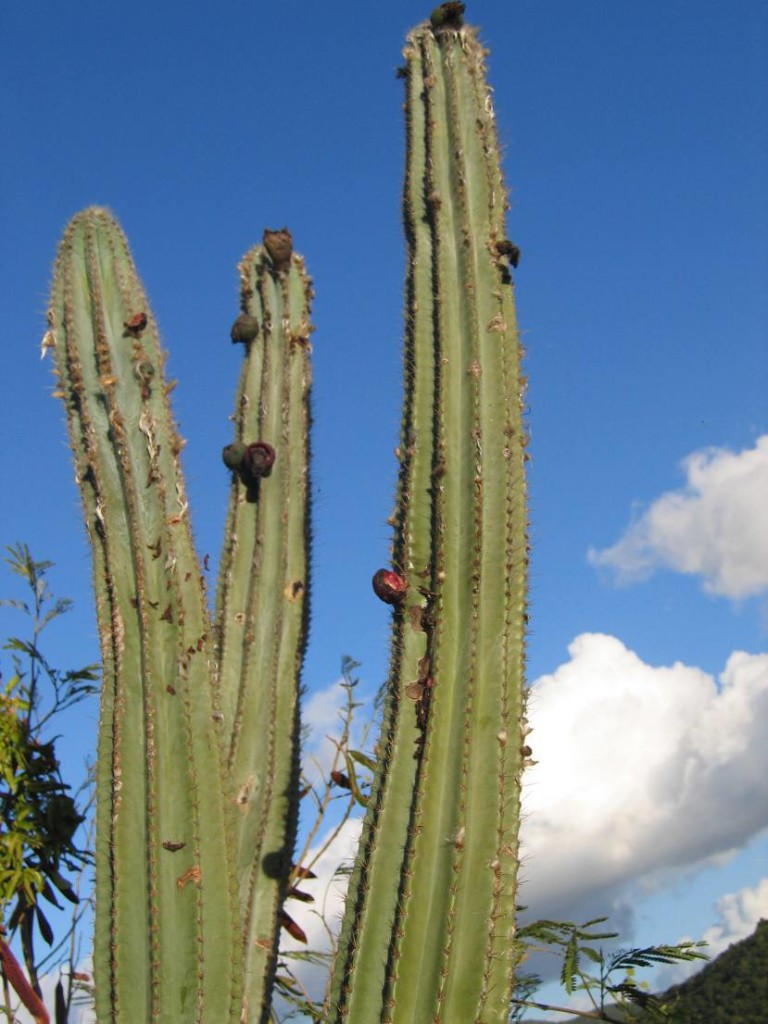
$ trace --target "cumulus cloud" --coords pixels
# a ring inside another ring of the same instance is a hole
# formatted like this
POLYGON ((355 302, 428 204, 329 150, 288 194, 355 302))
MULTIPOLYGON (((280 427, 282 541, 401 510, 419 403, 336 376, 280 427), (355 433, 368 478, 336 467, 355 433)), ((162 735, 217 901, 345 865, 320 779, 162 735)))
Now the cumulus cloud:
POLYGON ((708 952, 711 957, 716 957, 731 945, 750 936, 761 919, 768 919, 768 878, 764 878, 755 887, 747 887, 737 892, 724 895, 716 904, 718 919, 716 924, 703 933, 702 939, 708 943, 708 952))
POLYGON ((613 923, 622 925, 621 910, 630 902, 632 887, 677 870, 703 864, 736 850, 768 825, 768 655, 733 653, 718 681, 700 669, 679 663, 665 667, 649 666, 615 637, 584 633, 569 646, 570 660, 534 684, 530 703, 531 743, 537 764, 526 773, 524 790, 523 859, 523 901, 538 915, 582 921, 594 913, 619 912, 613 923))
MULTIPOLYGON (((311 904, 288 900, 285 909, 305 932, 308 941, 306 947, 283 932, 281 940, 281 951, 288 953, 307 951, 331 952, 333 939, 339 934, 349 874, 339 872, 339 868, 349 868, 353 863, 362 826, 362 818, 354 818, 346 821, 337 831, 331 842, 327 844, 328 832, 303 860, 304 864, 310 865, 317 878, 301 880, 300 890, 313 896, 315 902, 311 904)), ((328 975, 327 968, 320 964, 299 960, 291 962, 291 967, 307 993, 319 1002, 323 1000, 328 975)))
MULTIPOLYGON (((321 786, 328 777, 338 749, 334 740, 338 741, 342 736, 347 698, 344 679, 340 679, 311 695, 302 703, 302 723, 309 735, 303 746, 302 769, 307 780, 316 786, 321 786)), ((365 749, 368 744, 368 730, 371 720, 370 702, 362 693, 354 690, 354 700, 357 705, 353 714, 349 738, 350 749, 365 749)))
POLYGON ((627 530, 616 544, 603 550, 590 549, 588 556, 592 564, 609 570, 620 584, 645 579, 662 566, 683 573, 701 576, 706 592, 735 599, 761 594, 768 586, 768 434, 758 439, 754 447, 737 453, 721 448, 711 448, 691 454, 681 462, 687 481, 682 489, 665 493, 653 502, 627 530))
MULTIPOLYGON (((764 878, 755 885, 722 896, 715 905, 717 921, 700 936, 700 940, 708 943, 705 952, 710 959, 714 959, 732 945, 750 936, 761 919, 768 919, 768 878, 764 878)), ((659 971, 656 988, 662 990, 682 982, 702 968, 702 962, 679 963, 659 971)), ((692 941, 692 936, 686 935, 680 941, 692 941)))

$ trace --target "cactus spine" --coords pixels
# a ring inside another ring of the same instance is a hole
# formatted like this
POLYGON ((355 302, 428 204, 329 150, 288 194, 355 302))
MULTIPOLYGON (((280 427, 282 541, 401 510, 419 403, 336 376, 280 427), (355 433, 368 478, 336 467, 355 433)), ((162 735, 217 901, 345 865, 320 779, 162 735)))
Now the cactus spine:
POLYGON ((520 351, 508 265, 504 258, 506 196, 483 52, 474 31, 435 17, 409 34, 407 49, 407 155, 404 212, 409 253, 406 292, 405 400, 402 420, 394 569, 409 581, 408 597, 395 608, 389 690, 379 750, 378 772, 351 881, 328 1009, 330 1020, 355 1022, 505 1022, 508 1018, 514 966, 514 929, 520 778, 525 725, 523 680, 527 545, 520 351))
POLYGON ((241 533, 226 544, 216 630, 211 623, 201 568, 193 544, 179 456, 183 444, 172 418, 157 331, 121 229, 106 211, 94 207, 75 216, 64 235, 55 265, 47 344, 54 349, 59 396, 64 400, 93 559, 103 670, 97 778, 97 903, 94 953, 98 1020, 231 1022, 266 1020, 279 926, 279 904, 287 886, 295 818, 298 674, 306 629, 307 348, 292 344, 294 335, 307 338, 309 285, 298 257, 287 274, 259 276, 275 321, 265 357, 248 351, 238 394, 238 437, 255 422, 247 409, 262 402, 281 452, 275 500, 234 483, 230 525, 241 533), (274 809, 243 794, 244 747, 265 751, 284 728, 279 751, 272 751, 274 809), (290 488, 292 505, 275 542, 276 558, 287 579, 303 581, 303 593, 286 595, 285 580, 256 564, 264 522, 273 523, 275 502, 285 502, 290 488), (278 647, 264 661, 254 644, 252 612, 271 603, 281 605, 278 647), (257 720, 247 719, 251 700, 260 708, 257 720), (260 839, 248 859, 249 836, 260 839))

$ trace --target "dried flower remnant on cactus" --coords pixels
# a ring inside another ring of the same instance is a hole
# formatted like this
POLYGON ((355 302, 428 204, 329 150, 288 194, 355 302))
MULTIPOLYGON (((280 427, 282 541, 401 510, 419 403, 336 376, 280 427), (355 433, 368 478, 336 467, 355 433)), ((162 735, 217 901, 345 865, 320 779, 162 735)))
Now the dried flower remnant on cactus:
POLYGON ((241 313, 231 326, 230 336, 233 343, 250 343, 256 339, 259 333, 260 327, 259 322, 257 318, 245 313, 241 313))
POLYGON ((405 598, 407 591, 407 580, 402 576, 392 570, 380 569, 374 574, 372 581, 373 589, 377 597, 385 603, 393 605, 401 603, 405 598))
POLYGON ((289 270, 293 249, 291 232, 285 227, 277 230, 265 229, 263 236, 263 244, 276 270, 280 273, 289 270))
POLYGON ((507 256, 510 264, 514 269, 518 267, 521 254, 521 249, 509 240, 503 240, 496 243, 496 251, 499 256, 507 256))
POLYGON ((465 9, 465 4, 460 2, 447 2, 442 4, 433 10, 430 16, 430 22, 433 29, 458 29, 462 27, 463 23, 463 16, 465 9))

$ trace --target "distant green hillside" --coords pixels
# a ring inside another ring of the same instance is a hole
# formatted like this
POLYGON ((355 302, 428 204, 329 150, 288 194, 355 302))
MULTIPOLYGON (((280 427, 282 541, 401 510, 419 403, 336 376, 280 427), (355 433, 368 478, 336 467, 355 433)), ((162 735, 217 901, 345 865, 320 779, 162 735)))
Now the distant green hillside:
POLYGON ((664 995, 667 1000, 678 996, 682 1020, 687 1024, 768 1024, 768 920, 761 920, 751 936, 731 946, 702 970, 685 982, 668 990, 664 995))
MULTIPOLYGON (((662 998, 671 1003, 677 997, 675 1024, 768 1024, 768 920, 761 920, 751 936, 731 946, 694 976, 663 993, 662 998)), ((579 1016, 561 1020, 561 1024, 587 1024, 590 1018, 579 1016)), ((615 1013, 617 1022, 622 1019, 615 1013)))

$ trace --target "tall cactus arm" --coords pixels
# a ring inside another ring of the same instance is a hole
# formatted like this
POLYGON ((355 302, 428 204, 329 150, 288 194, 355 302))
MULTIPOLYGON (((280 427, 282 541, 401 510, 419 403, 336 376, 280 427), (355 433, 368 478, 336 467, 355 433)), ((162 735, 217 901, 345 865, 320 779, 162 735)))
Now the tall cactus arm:
MULTIPOLYGON (((263 442, 275 452, 268 476, 254 476, 248 465, 234 468, 217 600, 215 636, 220 667, 220 698, 228 735, 228 764, 236 813, 237 868, 243 926, 242 935, 248 1020, 260 1020, 275 967, 279 929, 279 911, 291 867, 297 819, 299 738, 298 731, 299 676, 306 641, 308 617, 310 321, 311 285, 301 257, 288 251, 272 256, 260 245, 249 251, 240 263, 242 313, 233 329, 233 339, 259 332, 246 346, 235 409, 235 439, 226 456, 250 443, 263 442)), ((264 234, 270 245, 276 236, 291 245, 286 231, 264 234)))
POLYGON ((523 676, 527 543, 520 352, 504 235, 506 198, 483 52, 473 30, 434 20, 410 33, 406 55, 408 147, 404 203, 409 252, 406 298, 406 386, 394 567, 408 579, 407 597, 395 611, 392 667, 377 779, 351 884, 331 991, 330 1020, 352 1022, 506 1022, 513 981, 517 836, 524 722, 523 676))
POLYGON ((95 207, 76 215, 66 230, 55 264, 47 341, 55 355, 58 394, 64 402, 93 559, 93 575, 103 662, 103 683, 97 768, 97 813, 95 965, 97 1015, 100 1021, 236 1021, 240 1012, 240 968, 235 880, 230 854, 232 829, 225 801, 219 719, 211 688, 212 634, 198 559, 194 550, 179 455, 183 443, 172 419, 156 327, 121 229, 107 211, 95 207))

